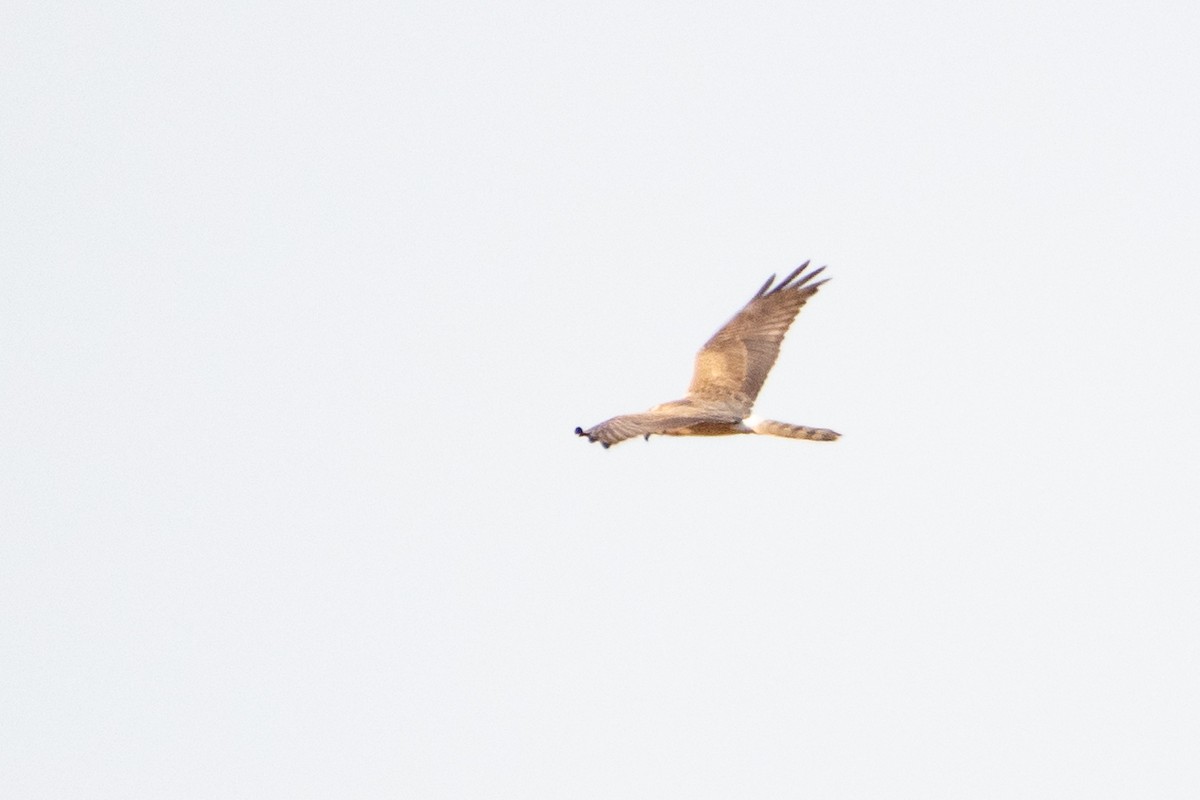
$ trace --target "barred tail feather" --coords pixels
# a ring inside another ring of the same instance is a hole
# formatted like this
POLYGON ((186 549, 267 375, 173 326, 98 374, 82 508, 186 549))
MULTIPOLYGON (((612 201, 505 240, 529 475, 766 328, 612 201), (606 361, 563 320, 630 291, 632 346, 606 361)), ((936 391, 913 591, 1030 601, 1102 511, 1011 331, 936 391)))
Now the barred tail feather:
POLYGON ((771 420, 759 420, 754 423, 753 427, 754 433, 778 436, 788 438, 821 441, 832 441, 838 439, 840 434, 834 431, 827 429, 809 427, 771 420))

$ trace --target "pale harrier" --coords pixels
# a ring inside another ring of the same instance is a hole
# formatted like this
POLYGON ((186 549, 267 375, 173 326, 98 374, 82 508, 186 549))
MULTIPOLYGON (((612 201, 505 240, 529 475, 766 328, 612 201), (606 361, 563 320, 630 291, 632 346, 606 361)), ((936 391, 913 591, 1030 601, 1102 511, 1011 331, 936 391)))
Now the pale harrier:
POLYGON ((648 439, 652 434, 676 436, 697 435, 767 434, 790 438, 830 441, 841 435, 833 431, 750 417, 751 409, 778 354, 781 342, 800 309, 827 279, 809 283, 824 267, 814 270, 796 280, 810 262, 806 262, 771 289, 775 276, 771 276, 741 311, 710 339, 697 354, 693 378, 684 399, 659 405, 643 413, 615 417, 586 430, 577 427, 574 432, 592 442, 600 441, 604 448, 639 435, 648 439))

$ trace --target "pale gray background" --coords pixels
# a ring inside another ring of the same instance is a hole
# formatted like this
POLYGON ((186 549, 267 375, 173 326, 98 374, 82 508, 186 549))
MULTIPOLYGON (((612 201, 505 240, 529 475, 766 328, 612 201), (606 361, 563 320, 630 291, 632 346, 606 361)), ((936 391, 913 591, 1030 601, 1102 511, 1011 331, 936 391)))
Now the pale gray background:
POLYGON ((1200 522, 1199 479, 1200 13, 1194 3, 737 3, 18 4, 0 10, 3 158, 0 203, 0 794, 7 798, 860 798, 1200 797, 1200 522), (605 452, 570 435, 579 426, 680 396, 696 349, 763 281, 811 257, 834 277, 796 321, 757 412, 844 432, 836 445, 763 438, 634 441, 605 452))

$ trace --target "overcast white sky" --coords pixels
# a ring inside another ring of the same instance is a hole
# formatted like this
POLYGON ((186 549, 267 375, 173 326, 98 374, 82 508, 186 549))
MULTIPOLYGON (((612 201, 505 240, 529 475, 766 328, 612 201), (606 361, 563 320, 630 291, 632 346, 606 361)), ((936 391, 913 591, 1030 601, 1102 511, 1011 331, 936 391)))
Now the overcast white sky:
POLYGON ((1061 798, 1200 797, 1200 146, 1200 11, 1194 3, 390 3, 14 3, 0 10, 0 786, 5 798, 1061 798), (633 441, 604 452, 571 430, 682 395, 695 351, 767 278, 809 258, 833 277, 796 321, 756 412, 844 433, 833 445, 762 437, 633 441))

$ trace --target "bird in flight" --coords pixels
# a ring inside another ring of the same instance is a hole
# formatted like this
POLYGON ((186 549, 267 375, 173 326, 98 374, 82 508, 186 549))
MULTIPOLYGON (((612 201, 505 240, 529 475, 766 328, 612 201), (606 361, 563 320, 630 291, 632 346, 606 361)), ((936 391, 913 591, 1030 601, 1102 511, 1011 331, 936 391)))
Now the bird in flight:
POLYGON ((750 417, 753 405, 778 354, 782 340, 801 308, 828 279, 811 281, 826 268, 822 267, 801 275, 810 263, 806 262, 772 288, 776 276, 771 276, 743 308, 702 347, 696 358, 693 377, 685 398, 656 406, 643 413, 618 416, 586 429, 577 426, 575 433, 591 442, 600 442, 604 448, 636 436, 713 436, 755 433, 820 441, 835 441, 840 435, 836 431, 750 417))

